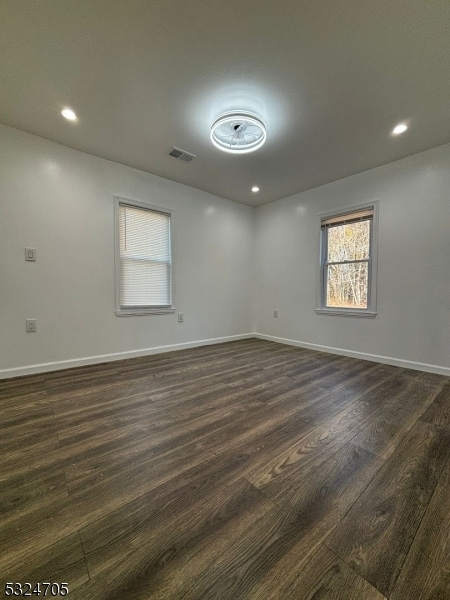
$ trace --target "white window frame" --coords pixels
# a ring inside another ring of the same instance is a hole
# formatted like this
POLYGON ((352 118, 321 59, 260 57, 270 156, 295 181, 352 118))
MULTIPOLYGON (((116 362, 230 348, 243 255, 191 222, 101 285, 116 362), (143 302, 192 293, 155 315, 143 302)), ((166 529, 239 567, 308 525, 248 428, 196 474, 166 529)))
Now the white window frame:
POLYGON ((319 215, 319 240, 318 261, 319 265, 316 289, 316 314, 337 316, 374 318, 377 314, 377 281, 378 259, 378 224, 379 212, 378 201, 373 201, 369 203, 345 208, 327 212, 319 215), (344 216, 359 211, 369 209, 373 209, 373 217, 371 221, 369 258, 368 263, 368 304, 367 308, 358 308, 330 307, 326 306, 326 284, 327 244, 327 230, 322 228, 322 221, 327 218, 344 216))
POLYGON ((113 197, 114 203, 115 259, 115 314, 118 316, 131 316, 174 313, 176 309, 173 303, 174 291, 174 287, 173 283, 174 279, 174 262, 173 258, 174 254, 173 232, 174 228, 174 210, 153 205, 146 202, 138 201, 116 196, 113 197), (171 302, 170 306, 166 306, 142 308, 142 307, 126 309, 121 308, 120 301, 120 244, 119 221, 119 205, 127 205, 131 207, 143 209, 169 215, 170 219, 170 232, 171 254, 172 259, 171 266, 170 288, 171 290, 171 302))

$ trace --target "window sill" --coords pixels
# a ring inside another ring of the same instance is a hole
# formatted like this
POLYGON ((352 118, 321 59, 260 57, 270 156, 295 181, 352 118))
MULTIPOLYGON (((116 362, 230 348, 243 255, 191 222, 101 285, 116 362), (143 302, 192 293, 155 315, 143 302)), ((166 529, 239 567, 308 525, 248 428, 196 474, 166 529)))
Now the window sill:
POLYGON ((156 314, 170 314, 176 311, 176 307, 169 307, 165 308, 161 307, 160 308, 144 309, 131 309, 127 310, 123 309, 115 311, 116 316, 138 316, 156 314))
POLYGON ((348 309, 330 308, 316 308, 315 311, 316 314, 320 314, 332 316, 359 317, 357 318, 373 318, 377 316, 377 312, 370 311, 366 310, 348 309))

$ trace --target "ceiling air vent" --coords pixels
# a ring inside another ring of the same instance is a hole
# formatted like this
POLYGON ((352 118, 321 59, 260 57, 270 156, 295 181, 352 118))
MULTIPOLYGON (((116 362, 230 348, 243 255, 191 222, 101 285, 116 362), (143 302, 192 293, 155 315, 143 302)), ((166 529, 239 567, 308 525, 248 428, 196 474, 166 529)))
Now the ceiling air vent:
POLYGON ((178 148, 174 147, 169 151, 169 155, 186 162, 190 162, 191 161, 195 158, 197 158, 196 155, 190 153, 178 148))

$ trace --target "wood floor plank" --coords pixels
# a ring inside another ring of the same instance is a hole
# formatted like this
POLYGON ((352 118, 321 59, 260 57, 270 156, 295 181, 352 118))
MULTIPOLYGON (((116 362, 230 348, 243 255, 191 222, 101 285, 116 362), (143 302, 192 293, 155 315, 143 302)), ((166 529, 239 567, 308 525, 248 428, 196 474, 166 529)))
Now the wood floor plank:
POLYGON ((321 546, 308 563, 293 577, 292 570, 288 571, 280 568, 277 573, 279 579, 272 587, 271 592, 266 588, 256 590, 248 595, 249 600, 293 600, 386 600, 384 596, 354 571, 325 546, 321 546))
POLYGON ((61 466, 59 459, 60 444, 58 439, 54 437, 47 439, 44 435, 29 447, 22 447, 4 454, 1 458, 0 479, 0 484, 5 487, 7 486, 13 488, 16 484, 20 485, 22 481, 32 474, 37 475, 39 471, 43 474, 49 469, 57 468, 61 466))
POLYGON ((17 386, 13 388, 7 388, 6 390, 2 390, 4 384, 0 379, 0 403, 1 411, 16 410, 20 410, 24 405, 28 408, 46 406, 49 402, 48 393, 44 390, 38 390, 42 387, 39 383, 34 387, 29 388, 25 385, 22 389, 17 386))
POLYGON ((41 548, 50 545, 56 536, 66 537, 97 519, 103 514, 107 513, 165 482, 195 465, 203 462, 208 459, 194 441, 182 449, 171 452, 167 460, 153 459, 128 468, 112 476, 96 482, 63 499, 50 499, 46 506, 27 514, 21 519, 22 529, 18 528, 18 522, 13 520, 1 525, 0 533, 0 568, 8 569, 15 561, 22 559, 30 550, 29 539, 40 539, 41 548), (5 565, 4 560, 8 561, 5 565))
MULTIPOLYGON (((60 536, 66 536, 96 520, 103 514, 107 514, 148 492, 159 492, 167 483, 170 491, 177 490, 183 486, 183 477, 195 482, 197 472, 210 479, 216 476, 216 468, 214 460, 208 451, 204 452, 198 440, 136 464, 129 465, 126 471, 119 469, 113 464, 105 476, 87 482, 85 486, 75 491, 67 500, 59 502, 49 502, 45 508, 37 510, 23 518, 23 530, 18 532, 15 520, 3 527, 0 539, 0 551, 10 546, 13 538, 17 545, 7 554, 8 563, 3 565, 0 558, 0 567, 8 567, 11 561, 21 558, 27 553, 27 538, 41 536, 41 546, 49 544, 58 531, 60 536)), ((233 476, 241 475, 255 465, 255 460, 264 461, 263 451, 269 451, 276 453, 284 431, 275 431, 272 436, 263 431, 259 438, 244 441, 240 448, 220 457, 233 476), (240 470, 234 475, 238 465, 240 470)))
POLYGON ((26 561, 19 561, 13 564, 6 573, 3 569, 0 576, 0 588, 3 592, 6 582, 27 582, 33 584, 45 582, 68 582, 69 598, 74 589, 89 581, 89 575, 81 542, 79 537, 76 533, 63 539, 44 549, 39 549, 39 541, 35 540, 34 552, 29 555, 26 561))
POLYGON ((286 450, 273 459, 249 474, 248 479, 260 489, 276 480, 280 481, 299 468, 303 468, 308 462, 316 460, 318 455, 337 450, 351 440, 356 434, 358 430, 366 426, 383 407, 373 401, 374 396, 382 396, 389 391, 389 396, 392 400, 397 395, 402 393, 407 384, 397 386, 394 381, 394 388, 390 378, 376 387, 357 399, 346 408, 328 420, 326 411, 321 419, 325 423, 308 432, 286 450))
POLYGON ((418 421, 398 447, 327 541, 327 546, 376 588, 387 596, 391 593, 394 585, 421 521, 428 506, 450 450, 450 433, 427 423, 418 421))
POLYGON ((0 572, 6 580, 67 581, 73 600, 168 600, 210 598, 226 600, 279 598, 297 600, 380 600, 393 591, 402 600, 446 598, 448 495, 450 491, 449 427, 450 378, 252 338, 242 340, 0 381, 0 572), (418 568, 421 558, 430 575, 418 568))
POLYGON ((216 444, 223 430, 227 430, 233 422, 243 423, 241 412, 237 410, 231 411, 223 409, 215 414, 210 416, 208 421, 195 421, 189 426, 183 425, 178 428, 174 427, 169 432, 166 428, 158 426, 152 429, 145 429, 145 435, 141 432, 136 438, 127 444, 127 453, 118 453, 116 447, 100 453, 96 452, 87 457, 80 456, 65 468, 69 491, 72 493, 97 483, 102 483, 110 477, 116 477, 116 474, 129 465, 131 451, 133 459, 133 468, 140 464, 145 470, 145 464, 151 461, 155 464, 168 459, 169 454, 174 455, 183 451, 187 461, 190 449, 195 453, 204 451, 207 459, 207 449, 216 444))
POLYGON ((52 468, 43 473, 33 476, 26 477, 21 481, 15 481, 13 486, 9 481, 5 481, 0 490, 0 513, 2 516, 2 523, 4 527, 11 516, 17 520, 18 514, 22 519, 26 512, 33 512, 40 507, 43 508, 53 499, 61 500, 68 497, 68 492, 64 470, 52 468))
POLYGON ((374 418, 352 441, 356 444, 387 460, 403 438, 413 426, 417 420, 430 404, 436 395, 436 389, 418 382, 413 389, 408 391, 405 395, 399 396, 399 404, 388 403, 374 418))
MULTIPOLYGON (((316 459, 309 462, 304 463, 282 480, 276 479, 267 484, 260 486, 265 495, 277 504, 296 504, 305 490, 319 487, 323 494, 331 484, 334 480, 331 502, 336 502, 338 507, 342 507, 341 502, 342 491, 340 486, 346 484, 351 480, 353 486, 352 491, 355 495, 354 500, 361 494, 379 470, 386 463, 382 459, 351 443, 347 443, 336 451, 317 455, 316 459), (324 473, 327 474, 323 483, 324 473), (348 477, 351 472, 353 476, 348 477)), ((343 511, 339 510, 341 517, 347 512, 347 503, 344 496, 343 511)))
POLYGON ((443 471, 440 479, 440 483, 441 485, 450 486, 450 456, 447 460, 446 464, 443 471))
POLYGON ((438 484, 407 557, 400 575, 390 596, 390 600, 444 600, 450 598, 450 489, 438 484))
POLYGON ((209 597, 233 599, 245 598, 255 586, 264 587, 267 581, 273 582, 273 570, 278 571, 279 562, 289 554, 291 571, 298 575, 310 555, 339 521, 379 468, 381 460, 364 451, 348 447, 336 458, 332 458, 314 472, 309 471, 301 485, 293 485, 285 502, 279 502, 277 509, 270 512, 253 525, 250 531, 230 547, 227 552, 207 568, 185 595, 186 599, 209 597))
MULTIPOLYGON (((126 531, 120 529, 120 545, 114 555, 109 554, 109 564, 105 564, 105 527, 110 530, 108 524, 95 524, 93 532, 88 528, 81 532, 90 573, 96 581, 85 585, 80 591, 80 597, 102 599, 148 598, 161 591, 175 577, 181 584, 179 567, 203 551, 208 542, 225 534, 228 541, 240 531, 244 522, 247 527, 274 507, 263 495, 246 481, 242 479, 222 488, 221 495, 197 494, 195 499, 185 498, 184 507, 178 506, 163 510, 150 519, 133 517, 134 525, 126 531)), ((189 578, 183 582, 183 586, 190 586, 193 564, 189 568, 189 578)), ((214 552, 209 551, 209 561, 214 552)))
MULTIPOLYGON (((212 493, 220 487, 222 491, 239 479, 248 485, 240 476, 240 470, 246 462, 246 458, 239 457, 232 461, 227 457, 213 457, 209 464, 200 465, 169 481, 133 499, 82 528, 81 533, 90 562, 94 570, 100 572, 110 563, 120 559, 124 551, 134 549, 133 542, 147 528, 157 528, 161 526, 161 522, 172 521, 191 509, 191 505, 209 498, 214 502, 219 501, 219 495, 212 493)), ((258 493, 266 506, 273 507, 267 499, 258 493)), ((231 488, 231 493, 237 491, 231 488)))
POLYGON ((421 417, 422 420, 437 425, 450 428, 450 384, 446 384, 436 396, 434 400, 421 417))
POLYGON ((0 423, 0 452, 5 453, 12 452, 17 449, 28 448, 35 443, 39 444, 42 440, 43 435, 47 439, 52 438, 58 441, 57 428, 52 408, 46 407, 40 407, 32 406, 27 412, 19 411, 6 411, 0 423))
POLYGON ((448 377, 438 374, 428 372, 420 371, 415 371, 416 377, 419 381, 437 386, 438 387, 443 387, 448 381, 448 377))

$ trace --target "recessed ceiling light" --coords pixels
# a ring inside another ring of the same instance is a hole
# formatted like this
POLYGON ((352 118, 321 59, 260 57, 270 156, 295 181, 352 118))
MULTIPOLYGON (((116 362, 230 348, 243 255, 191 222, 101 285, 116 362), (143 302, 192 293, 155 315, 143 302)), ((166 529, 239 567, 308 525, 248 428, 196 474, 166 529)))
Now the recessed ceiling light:
POLYGON ((260 117, 252 113, 245 111, 231 111, 218 116, 211 126, 211 142, 218 148, 226 152, 237 154, 243 154, 255 151, 263 145, 266 139, 266 126, 260 117))
POLYGON ((252 192, 254 193, 259 192, 260 188, 256 186, 253 186, 251 189, 252 192))
POLYGON ((392 132, 393 135, 399 135, 403 133, 408 129, 408 125, 404 123, 399 123, 401 124, 396 125, 392 132))
POLYGON ((61 110, 61 115, 66 119, 70 121, 77 121, 77 116, 73 110, 69 108, 63 108, 65 109, 61 110))

